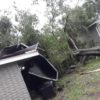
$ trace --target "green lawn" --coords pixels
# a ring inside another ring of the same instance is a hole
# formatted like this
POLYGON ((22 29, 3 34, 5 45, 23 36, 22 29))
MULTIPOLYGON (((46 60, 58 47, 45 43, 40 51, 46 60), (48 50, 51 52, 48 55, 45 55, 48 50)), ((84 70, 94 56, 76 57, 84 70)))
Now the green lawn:
POLYGON ((100 59, 96 60, 92 60, 88 61, 89 62, 85 65, 77 69, 77 71, 73 73, 64 75, 64 77, 60 79, 59 80, 57 83, 59 85, 64 85, 64 90, 60 92, 58 92, 56 97, 52 100, 100 100, 100 71, 86 74, 82 74, 80 73, 85 73, 89 71, 99 69, 100 67, 100 59))

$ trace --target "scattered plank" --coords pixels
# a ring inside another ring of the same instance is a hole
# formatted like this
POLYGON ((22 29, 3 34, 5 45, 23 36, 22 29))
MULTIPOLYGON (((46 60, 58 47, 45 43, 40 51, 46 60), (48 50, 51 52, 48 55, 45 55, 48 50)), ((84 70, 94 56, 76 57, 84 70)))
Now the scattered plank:
POLYGON ((96 69, 91 71, 81 73, 81 75, 93 73, 95 72, 99 72, 100 70, 100 69, 96 69))
POLYGON ((95 56, 100 56, 100 46, 96 46, 96 47, 84 49, 79 49, 76 51, 72 53, 76 56, 92 56, 90 55, 95 56))

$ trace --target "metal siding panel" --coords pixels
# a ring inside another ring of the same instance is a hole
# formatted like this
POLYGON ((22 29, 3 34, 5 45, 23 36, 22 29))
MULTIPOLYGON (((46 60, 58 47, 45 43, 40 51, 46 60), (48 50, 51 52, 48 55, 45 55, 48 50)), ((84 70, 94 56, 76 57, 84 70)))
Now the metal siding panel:
POLYGON ((11 63, 13 64, 9 64, 0 66, 0 100, 31 100, 30 96, 25 84, 19 68, 18 69, 18 65, 15 63, 11 63))

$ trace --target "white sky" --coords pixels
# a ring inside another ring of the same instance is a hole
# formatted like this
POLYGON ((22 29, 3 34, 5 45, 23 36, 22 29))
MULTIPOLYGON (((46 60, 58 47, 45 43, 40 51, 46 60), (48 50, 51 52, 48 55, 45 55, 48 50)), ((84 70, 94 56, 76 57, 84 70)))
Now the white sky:
MULTIPOLYGON (((45 2, 41 1, 43 0, 38 0, 39 2, 39 4, 35 6, 32 5, 32 0, 0 0, 0 12, 1 10, 0 14, 2 14, 3 10, 7 10, 10 11, 10 16, 13 20, 14 18, 15 12, 13 8, 14 2, 15 2, 17 7, 21 10, 25 10, 30 9, 31 13, 36 13, 38 15, 40 23, 39 24, 39 28, 41 28, 44 24, 46 21, 45 13, 46 9, 46 5, 45 2)), ((78 0, 65 0, 67 1, 67 5, 68 3, 72 8, 75 7, 78 1, 78 0)), ((80 5, 82 1, 83 1, 85 0, 79 0, 80 1, 79 3, 80 5)))

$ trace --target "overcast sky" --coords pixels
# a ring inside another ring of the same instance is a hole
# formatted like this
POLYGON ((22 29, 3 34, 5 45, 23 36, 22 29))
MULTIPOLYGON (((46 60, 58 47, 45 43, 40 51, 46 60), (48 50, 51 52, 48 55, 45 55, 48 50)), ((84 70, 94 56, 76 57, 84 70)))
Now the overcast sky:
MULTIPOLYGON (((2 14, 3 10, 7 10, 11 11, 10 14, 11 14, 11 18, 14 19, 14 16, 15 12, 13 8, 14 3, 15 1, 15 3, 18 8, 18 9, 23 10, 25 10, 30 9, 31 13, 36 13, 38 15, 40 23, 39 22, 40 26, 39 25, 40 29, 42 25, 43 27, 43 25, 46 21, 45 14, 46 9, 46 5, 45 2, 41 1, 43 0, 38 0, 39 2, 39 4, 34 6, 32 4, 32 0, 1 0, 0 3, 0 9, 1 13, 0 14, 2 14)), ((77 5, 78 0, 65 0, 67 1, 67 4, 71 5, 69 6, 73 8, 74 6, 75 8, 76 3, 77 5)), ((80 2, 84 0, 79 0, 80 1, 79 4, 80 4, 82 3, 80 2)))

